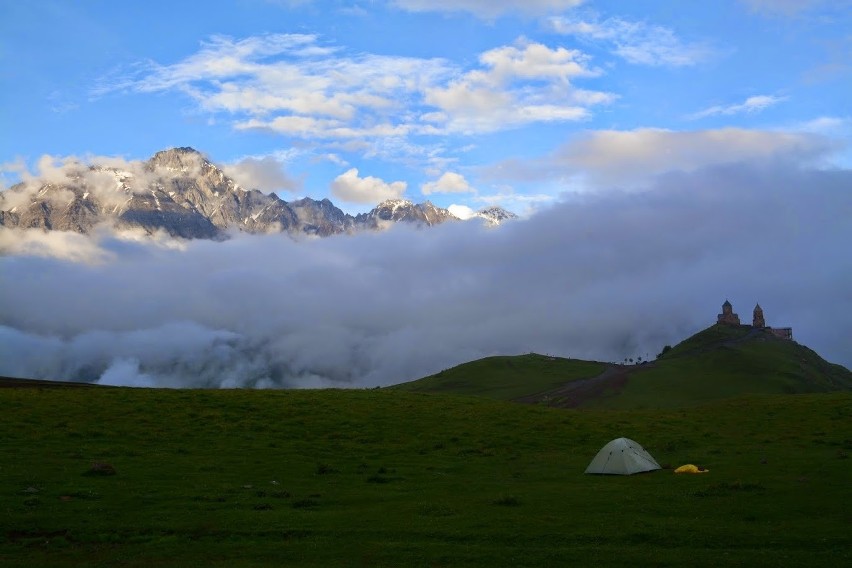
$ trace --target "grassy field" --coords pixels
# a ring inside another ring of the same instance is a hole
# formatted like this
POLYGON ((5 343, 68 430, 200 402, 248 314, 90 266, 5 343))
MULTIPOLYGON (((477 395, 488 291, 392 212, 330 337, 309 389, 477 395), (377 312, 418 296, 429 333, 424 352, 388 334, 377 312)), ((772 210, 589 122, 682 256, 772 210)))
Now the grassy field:
POLYGON ((635 566, 838 566, 852 562, 849 506, 852 490, 852 395, 842 393, 738 398, 690 410, 573 411, 521 405, 473 397, 417 394, 385 389, 365 391, 167 391, 112 388, 56 389, 0 389, 0 566, 561 566, 568 565, 635 566), (695 463, 711 469, 709 474, 682 477, 665 470, 631 477, 585 476, 583 470, 602 444, 620 435, 634 438, 664 464, 695 463), (117 475, 88 475, 93 461, 113 465, 117 475))

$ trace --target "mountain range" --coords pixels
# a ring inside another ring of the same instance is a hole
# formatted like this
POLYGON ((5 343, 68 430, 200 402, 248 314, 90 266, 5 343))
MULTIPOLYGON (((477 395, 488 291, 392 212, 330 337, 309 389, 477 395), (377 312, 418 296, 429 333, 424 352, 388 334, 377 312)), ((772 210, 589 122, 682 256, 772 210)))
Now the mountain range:
MULTIPOLYGON (((159 151, 147 161, 97 165, 70 164, 37 178, 28 179, 0 193, 0 224, 7 227, 32 228, 89 233, 97 226, 107 224, 120 228, 140 228, 149 234, 162 230, 173 236, 185 238, 220 239, 235 230, 250 233, 286 232, 295 235, 301 234, 325 236, 381 229, 400 222, 431 226, 460 219, 447 210, 426 202, 418 204, 402 199, 384 201, 370 211, 353 216, 344 212, 327 199, 315 200, 307 197, 289 202, 283 200, 274 193, 267 194, 255 189, 245 189, 201 153, 188 146, 159 151)), ((480 210, 474 217, 493 226, 517 216, 499 206, 480 210)))

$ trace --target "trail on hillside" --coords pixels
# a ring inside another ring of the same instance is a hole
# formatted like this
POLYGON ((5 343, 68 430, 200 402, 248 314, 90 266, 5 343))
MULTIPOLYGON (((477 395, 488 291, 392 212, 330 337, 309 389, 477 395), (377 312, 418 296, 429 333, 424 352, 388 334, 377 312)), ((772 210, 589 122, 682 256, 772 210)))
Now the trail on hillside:
POLYGON ((554 389, 514 399, 514 402, 529 404, 542 404, 553 407, 566 408, 576 408, 596 399, 619 394, 627 384, 631 374, 655 367, 653 362, 640 365, 627 365, 609 364, 603 372, 596 376, 588 379, 574 380, 554 389))

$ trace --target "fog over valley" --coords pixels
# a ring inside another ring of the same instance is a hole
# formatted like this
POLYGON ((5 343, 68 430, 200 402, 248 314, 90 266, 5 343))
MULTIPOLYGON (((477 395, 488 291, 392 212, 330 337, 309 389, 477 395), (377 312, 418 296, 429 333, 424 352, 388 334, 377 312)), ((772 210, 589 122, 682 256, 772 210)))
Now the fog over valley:
POLYGON ((383 231, 296 240, 286 234, 250 235, 234 233, 225 241, 176 239, 162 233, 151 236, 104 227, 90 234, 0 228, 0 375, 97 382, 118 385, 182 387, 375 387, 415 379, 463 362, 488 355, 532 352, 617 362, 629 357, 652 358, 662 349, 713 323, 722 302, 728 297, 746 322, 756 301, 764 307, 768 325, 794 327, 794 338, 834 362, 852 365, 852 258, 849 254, 852 171, 840 169, 822 170, 771 160, 711 165, 648 177, 642 187, 563 195, 561 202, 495 228, 474 222, 449 223, 429 228, 402 224, 383 231))
MULTIPOLYGON (((530 353, 618 363, 645 361, 714 324, 726 298, 745 325, 759 302, 769 327, 792 328, 792 338, 830 362, 852 367, 852 14, 849 0, 754 0, 609 2, 594 0, 225 0, 215 2, 0 2, 0 48, 4 85, 0 102, 0 376, 150 387, 371 388, 414 380, 484 356, 530 353)), ((794 345, 782 363, 791 372, 808 364, 794 345)), ((744 381, 755 368, 738 359, 733 364, 744 381)), ((769 370, 783 392, 788 374, 769 370)))

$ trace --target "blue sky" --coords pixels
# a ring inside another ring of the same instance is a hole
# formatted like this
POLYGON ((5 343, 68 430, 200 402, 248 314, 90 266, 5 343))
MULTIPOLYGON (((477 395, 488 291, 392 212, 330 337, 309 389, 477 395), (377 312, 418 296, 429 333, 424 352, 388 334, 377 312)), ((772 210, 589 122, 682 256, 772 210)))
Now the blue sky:
POLYGON ((142 159, 165 147, 192 145, 229 169, 243 185, 276 192, 284 199, 329 197, 348 212, 364 211, 389 196, 478 209, 496 203, 522 214, 576 193, 634 188, 648 177, 674 169, 690 171, 725 161, 776 159, 827 167, 848 167, 852 109, 852 3, 845 0, 719 0, 715 2, 566 0, 332 0, 218 0, 214 2, 1 1, 0 6, 0 63, 2 67, 0 160, 6 184, 16 181, 23 166, 33 172, 42 154, 94 160, 103 155, 142 159))

